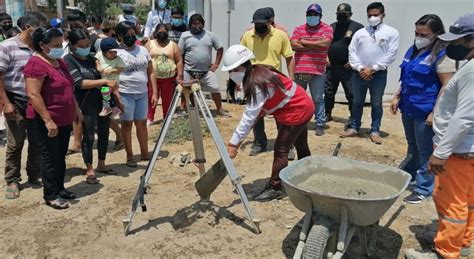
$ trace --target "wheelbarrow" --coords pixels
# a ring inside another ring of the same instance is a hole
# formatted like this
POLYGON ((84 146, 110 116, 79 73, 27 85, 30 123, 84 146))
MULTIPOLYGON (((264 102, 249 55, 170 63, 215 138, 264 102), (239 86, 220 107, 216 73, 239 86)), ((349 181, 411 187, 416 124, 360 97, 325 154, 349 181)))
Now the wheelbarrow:
MULTIPOLYGON (((281 171, 280 176, 289 198, 296 208, 305 213, 299 241, 293 258, 320 258, 339 259, 344 255, 355 231, 359 228, 361 244, 367 256, 371 256, 375 253, 377 228, 379 220, 390 208, 399 196, 407 187, 411 179, 409 174, 401 170, 393 167, 343 158, 339 158, 335 156, 310 156, 295 162, 281 171), (311 179, 317 183, 311 183, 311 179)), ((400 168, 410 159, 406 158, 400 168)))

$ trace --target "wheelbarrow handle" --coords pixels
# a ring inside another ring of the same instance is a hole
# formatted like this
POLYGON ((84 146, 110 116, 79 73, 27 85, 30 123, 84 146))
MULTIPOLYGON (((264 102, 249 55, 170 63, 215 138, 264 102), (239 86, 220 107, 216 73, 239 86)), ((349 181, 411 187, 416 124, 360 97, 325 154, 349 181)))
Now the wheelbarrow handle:
POLYGON ((337 157, 340 149, 342 145, 342 144, 340 141, 336 146, 336 147, 333 152, 332 156, 337 157))

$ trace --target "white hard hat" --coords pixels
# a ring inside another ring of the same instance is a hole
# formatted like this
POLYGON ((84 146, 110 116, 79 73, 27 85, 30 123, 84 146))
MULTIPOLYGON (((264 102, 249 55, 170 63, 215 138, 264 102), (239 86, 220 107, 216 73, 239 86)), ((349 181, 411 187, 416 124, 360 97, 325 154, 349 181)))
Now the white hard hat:
POLYGON ((223 61, 223 67, 220 69, 223 71, 228 71, 233 69, 243 64, 251 59, 255 57, 252 51, 243 45, 237 44, 228 48, 224 54, 223 61))

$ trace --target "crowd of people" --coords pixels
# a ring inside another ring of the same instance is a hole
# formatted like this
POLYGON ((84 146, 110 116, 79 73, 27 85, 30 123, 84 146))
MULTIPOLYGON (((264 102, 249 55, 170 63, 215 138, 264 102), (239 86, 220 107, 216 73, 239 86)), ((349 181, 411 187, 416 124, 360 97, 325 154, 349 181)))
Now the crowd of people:
MULTIPOLYGON (((232 116, 223 107, 216 71, 223 62, 222 71, 229 72, 229 84, 243 91, 246 109, 226 148, 234 159, 244 138, 253 130, 254 140, 249 155, 254 156, 267 150, 264 115, 273 115, 278 131, 274 148, 274 159, 269 183, 254 199, 261 202, 285 197, 279 173, 297 155, 298 160, 311 154, 308 144, 308 122, 315 118, 315 136, 324 137, 327 122, 332 120, 332 112, 339 84, 343 86, 348 105, 348 119, 340 138, 359 137, 366 94, 370 93, 371 116, 370 141, 382 145, 380 131, 383 113, 382 101, 387 83, 387 70, 399 53, 399 32, 384 22, 385 8, 379 1, 367 5, 367 26, 352 20, 352 7, 345 2, 337 6, 335 23, 327 24, 323 18, 323 8, 318 4, 310 4, 305 11, 306 23, 296 27, 290 35, 284 26, 276 22, 274 9, 270 7, 257 9, 253 15, 252 26, 243 33, 240 42, 225 51, 217 34, 204 29, 205 19, 199 14, 192 15, 186 24, 183 10, 178 8, 168 9, 168 2, 160 0, 149 14, 143 30, 133 12, 133 5, 123 5, 123 15, 116 17, 87 16, 79 10, 70 11, 65 21, 56 18, 49 20, 41 13, 29 12, 16 22, 19 28, 14 27, 9 14, 0 14, 1 35, 0 52, 0 106, 5 117, 7 134, 5 163, 6 199, 17 199, 20 195, 22 149, 28 140, 27 174, 29 184, 43 186, 45 203, 56 209, 66 209, 75 195, 63 186, 66 169, 65 155, 81 152, 85 166, 85 181, 89 184, 98 184, 96 173, 116 174, 106 163, 110 128, 116 133, 115 150, 125 149, 124 165, 131 167, 137 166, 132 146, 132 129, 134 124, 140 149, 140 160, 148 161, 148 126, 155 121, 155 109, 160 98, 163 116, 168 115, 175 86, 185 80, 199 80, 202 90, 209 93, 216 106, 216 115, 224 118, 232 116), (97 134, 97 167, 93 164, 93 149, 97 134), (287 73, 282 72, 282 59, 286 61, 287 73), (136 38, 143 33, 143 39, 136 38)), ((429 252, 407 251, 407 258, 455 258, 468 253, 474 234, 474 104, 474 60, 474 12, 461 17, 446 31, 441 18, 434 14, 425 14, 414 23, 414 40, 401 63, 400 88, 393 96, 390 106, 390 113, 400 112, 408 146, 407 157, 412 157, 404 168, 412 177, 413 192, 403 200, 408 203, 417 204, 433 196, 439 218, 434 250, 429 252)))

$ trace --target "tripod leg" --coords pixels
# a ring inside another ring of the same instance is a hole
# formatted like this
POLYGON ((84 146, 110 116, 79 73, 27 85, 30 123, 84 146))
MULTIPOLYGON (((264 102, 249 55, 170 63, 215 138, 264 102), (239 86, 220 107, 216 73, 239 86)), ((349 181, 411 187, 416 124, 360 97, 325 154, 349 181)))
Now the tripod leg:
POLYGON ((144 195, 146 191, 146 187, 150 179, 154 167, 165 138, 167 132, 171 123, 174 114, 175 114, 178 103, 180 99, 181 94, 181 90, 178 86, 172 100, 172 105, 170 110, 165 118, 163 126, 160 131, 159 136, 154 148, 152 157, 148 163, 147 167, 144 174, 140 177, 140 181, 138 189, 132 201, 132 206, 128 218, 123 220, 124 230, 126 236, 131 228, 131 225, 137 209, 139 205, 142 207, 142 211, 146 211, 146 206, 144 203, 144 195))
POLYGON ((190 123, 194 151, 195 155, 195 159, 194 161, 197 165, 201 176, 205 173, 205 163, 206 161, 204 149, 203 142, 202 132, 200 124, 199 112, 198 108, 196 104, 197 102, 196 98, 194 94, 185 94, 188 109, 189 121, 189 125, 190 123))
POLYGON ((250 206, 249 202, 245 193, 240 183, 240 178, 237 173, 232 161, 228 153, 224 142, 221 136, 210 111, 205 102, 204 96, 200 90, 195 92, 198 105, 206 122, 215 143, 227 170, 227 172, 230 178, 232 183, 236 189, 244 206, 252 227, 253 227, 256 234, 260 233, 259 222, 250 206))

